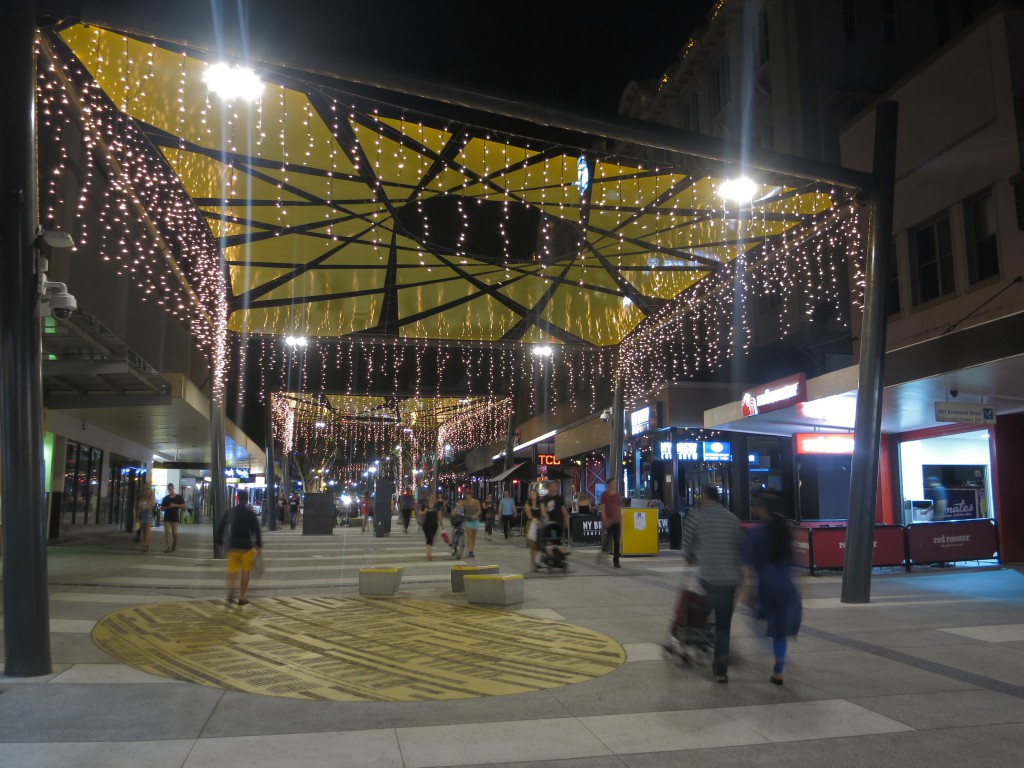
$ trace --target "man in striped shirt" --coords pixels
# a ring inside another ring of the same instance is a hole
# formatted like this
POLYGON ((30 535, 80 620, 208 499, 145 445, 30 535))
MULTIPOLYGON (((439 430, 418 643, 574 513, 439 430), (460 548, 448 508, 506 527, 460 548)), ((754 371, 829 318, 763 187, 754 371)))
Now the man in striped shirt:
POLYGON ((715 615, 715 638, 712 670, 715 682, 728 683, 728 661, 730 642, 730 629, 737 589, 742 579, 742 529, 738 519, 721 504, 718 489, 706 486, 702 491, 698 509, 691 514, 684 527, 683 544, 683 556, 689 563, 698 562, 698 578, 715 615))

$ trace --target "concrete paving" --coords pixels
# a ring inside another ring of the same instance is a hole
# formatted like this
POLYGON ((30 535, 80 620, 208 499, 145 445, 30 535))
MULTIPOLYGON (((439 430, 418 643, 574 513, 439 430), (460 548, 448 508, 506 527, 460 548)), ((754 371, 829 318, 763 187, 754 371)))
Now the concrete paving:
MULTIPOLYGON (((525 602, 514 613, 586 628, 606 635, 622 647, 626 661, 612 671, 581 683, 516 694, 447 701, 306 701, 204 686, 146 673, 100 650, 90 632, 110 612, 150 605, 223 597, 223 561, 213 559, 209 525, 182 526, 182 542, 176 554, 142 553, 127 534, 96 526, 69 531, 48 553, 53 674, 38 678, 0 678, 0 766, 202 767, 227 764, 255 766, 542 766, 602 768, 680 766, 862 766, 895 759, 908 766, 1001 766, 1018 764, 1024 747, 1024 573, 998 565, 875 571, 870 605, 841 605, 839 575, 800 576, 805 606, 804 627, 791 646, 784 687, 770 686, 771 650, 750 618, 741 614, 734 620, 734 661, 728 686, 715 684, 704 664, 680 669, 660 653, 680 576, 678 552, 624 559, 621 570, 599 561, 593 549, 575 549, 569 574, 531 574, 523 539, 479 541, 474 564, 498 563, 502 573, 526 573, 525 602)), ((329 537, 302 536, 301 530, 265 533, 268 570, 249 590, 253 604, 233 611, 260 610, 261 602, 296 597, 356 598, 359 567, 393 565, 405 568, 399 597, 463 605, 466 597, 451 593, 450 566, 456 562, 441 547, 428 562, 420 535, 396 530, 387 539, 340 527, 329 537)))

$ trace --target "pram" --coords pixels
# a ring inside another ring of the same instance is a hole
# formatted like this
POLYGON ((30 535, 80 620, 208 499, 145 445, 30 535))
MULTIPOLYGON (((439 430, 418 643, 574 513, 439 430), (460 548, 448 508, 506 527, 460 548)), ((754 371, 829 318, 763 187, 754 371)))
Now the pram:
POLYGON ((698 656, 706 660, 712 655, 714 644, 714 624, 708 621, 711 611, 710 603, 700 589, 694 575, 690 574, 681 586, 676 603, 673 619, 663 645, 663 650, 669 658, 679 665, 692 663, 698 656))
POLYGON ((561 526, 554 522, 542 522, 537 528, 537 562, 534 568, 546 567, 549 572, 555 570, 568 571, 568 549, 563 543, 561 526))

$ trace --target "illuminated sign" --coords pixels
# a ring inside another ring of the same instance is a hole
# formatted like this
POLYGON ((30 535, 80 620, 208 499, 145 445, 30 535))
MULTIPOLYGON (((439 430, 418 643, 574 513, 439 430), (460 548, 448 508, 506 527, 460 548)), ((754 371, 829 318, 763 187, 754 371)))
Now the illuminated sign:
POLYGON ((754 391, 744 393, 741 403, 742 416, 746 417, 781 409, 806 400, 806 379, 804 373, 795 375, 774 381, 761 387, 754 391))
POLYGON ((552 454, 538 454, 538 464, 542 466, 561 466, 561 461, 557 459, 556 455, 552 454))
POLYGON ((794 436, 797 454, 831 454, 835 455, 852 454, 854 449, 854 434, 830 434, 810 433, 808 434, 798 434, 794 436))
POLYGON ((731 442, 713 441, 702 442, 703 457, 704 461, 732 461, 731 442))
POLYGON ((225 468, 224 473, 226 478, 233 478, 242 481, 249 481, 250 477, 250 470, 247 468, 236 467, 232 468, 225 468))
POLYGON ((631 435, 636 435, 648 431, 650 427, 650 418, 651 408, 648 406, 641 409, 631 412, 630 416, 631 430, 631 435))
POLYGON ((577 164, 577 186, 581 196, 585 194, 590 184, 590 174, 587 162, 584 156, 579 156, 577 164))
POLYGON ((678 442, 676 446, 677 455, 680 461, 695 461, 699 460, 699 444, 696 442, 678 442))
POLYGON ((664 460, 670 460, 673 458, 672 451, 672 442, 658 442, 659 450, 659 459, 664 460))

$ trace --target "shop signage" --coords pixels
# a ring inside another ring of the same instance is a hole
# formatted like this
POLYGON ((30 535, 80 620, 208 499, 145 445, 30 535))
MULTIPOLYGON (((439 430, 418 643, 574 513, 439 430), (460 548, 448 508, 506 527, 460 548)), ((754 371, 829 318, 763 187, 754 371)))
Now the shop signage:
POLYGON ((552 454, 538 454, 538 464, 542 466, 561 466, 561 461, 557 459, 556 455, 552 454))
POLYGON ((672 442, 659 442, 659 460, 672 460, 673 457, 672 452, 672 442))
POLYGON ((907 527, 907 537, 908 549, 911 561, 915 563, 946 562, 987 559, 995 556, 998 550, 995 523, 988 519, 913 524, 907 527))
POLYGON ((979 489, 947 489, 947 503, 945 514, 945 519, 971 519, 979 517, 979 489))
POLYGON ((678 459, 682 461, 695 461, 699 460, 699 444, 696 442, 678 442, 676 445, 678 459))
POLYGON ((806 378, 804 374, 800 373, 766 384, 753 391, 744 393, 741 403, 742 416, 746 417, 781 409, 806 400, 806 378))
POLYGON ((574 514, 570 516, 570 527, 573 542, 584 544, 591 543, 599 543, 603 532, 602 523, 599 516, 592 514, 574 514))
MULTIPOLYGON (((842 569, 844 565, 847 533, 846 527, 819 527, 808 530, 807 560, 809 569, 842 569)), ((872 565, 876 567, 901 565, 904 561, 904 532, 902 526, 876 525, 873 546, 872 565)), ((795 560, 804 560, 802 553, 795 560)))
POLYGON ((232 468, 225 468, 224 472, 225 478, 233 478, 242 481, 249 481, 250 477, 250 470, 247 468, 236 467, 232 468))
POLYGON ((702 443, 703 457, 704 461, 732 461, 731 450, 731 443, 720 441, 707 441, 702 443))
POLYGON ((852 454, 854 447, 854 434, 841 434, 799 433, 794 436, 797 454, 852 454))
POLYGON ((650 429, 650 418, 651 408, 648 406, 630 413, 631 435, 637 435, 646 432, 650 429))
POLYGON ((967 423, 972 424, 994 424, 996 420, 995 409, 991 406, 980 404, 962 403, 953 403, 936 401, 934 405, 935 413, 935 421, 940 422, 967 423))

